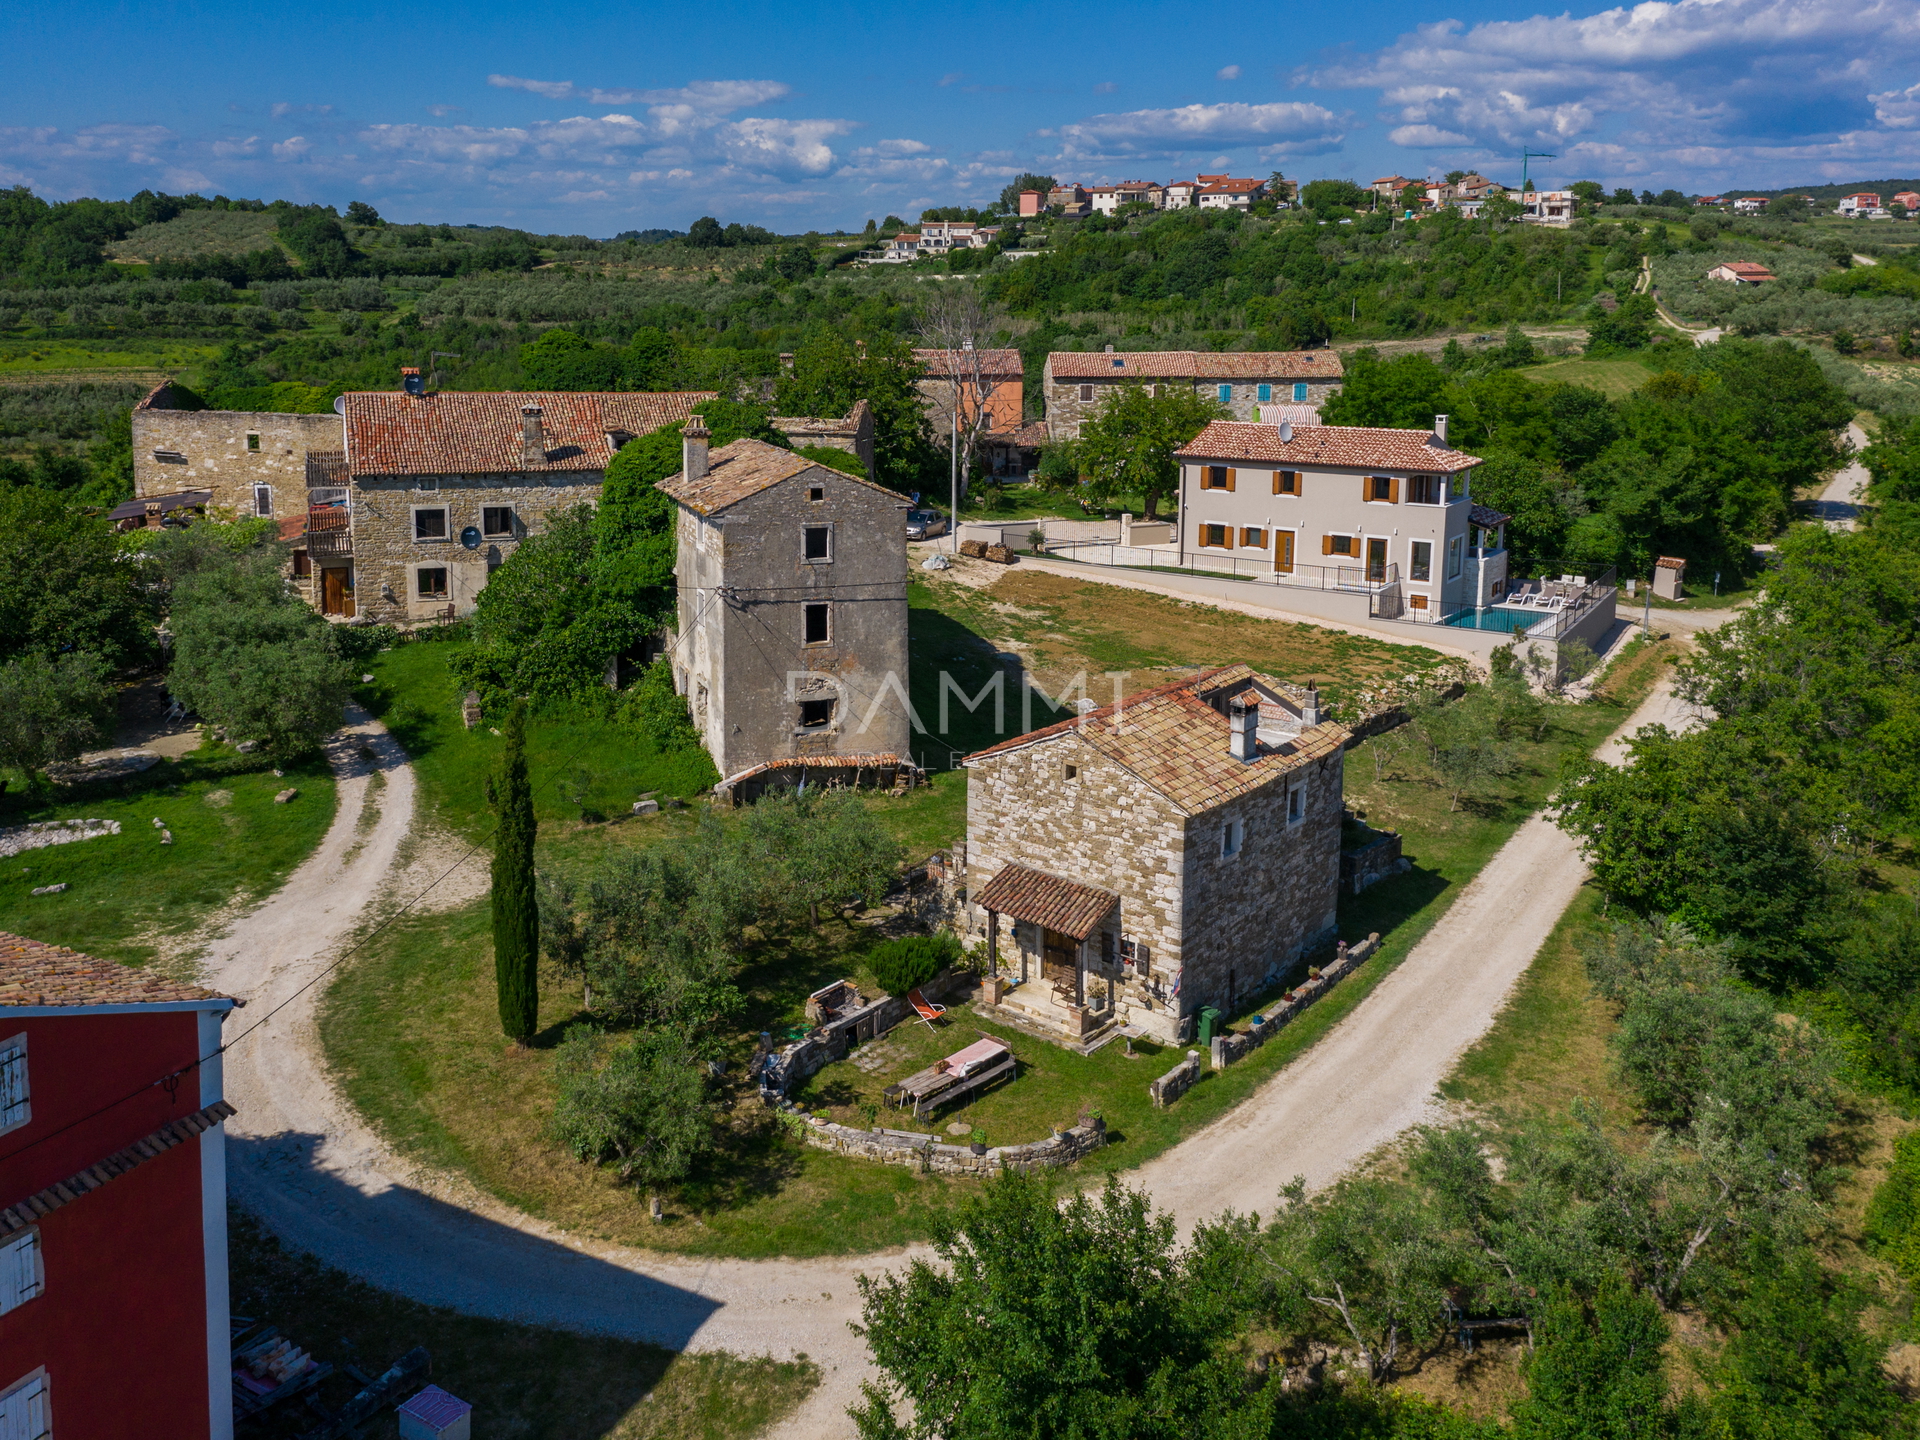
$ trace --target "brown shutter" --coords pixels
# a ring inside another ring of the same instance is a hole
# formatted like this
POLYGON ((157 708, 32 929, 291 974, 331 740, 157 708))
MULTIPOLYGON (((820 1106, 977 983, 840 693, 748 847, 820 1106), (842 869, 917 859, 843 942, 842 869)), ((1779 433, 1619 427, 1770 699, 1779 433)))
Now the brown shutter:
POLYGON ((1389 479, 1389 502, 1399 504, 1401 478, 1395 475, 1389 479))
POLYGON ((1323 555, 1330 555, 1334 554, 1333 545, 1334 538, 1331 534, 1323 535, 1323 555))
POLYGON ((1368 476, 1362 476, 1362 495, 1363 503, 1370 502, 1372 490, 1372 477, 1368 476))
POLYGON ((1196 548, 1206 548, 1205 534, 1206 528, 1204 524, 1196 526, 1196 548))
POLYGON ((1236 481, 1237 473, 1236 469, 1231 467, 1226 469, 1225 473, 1226 479, 1226 488, 1229 492, 1233 492, 1236 488, 1236 481))

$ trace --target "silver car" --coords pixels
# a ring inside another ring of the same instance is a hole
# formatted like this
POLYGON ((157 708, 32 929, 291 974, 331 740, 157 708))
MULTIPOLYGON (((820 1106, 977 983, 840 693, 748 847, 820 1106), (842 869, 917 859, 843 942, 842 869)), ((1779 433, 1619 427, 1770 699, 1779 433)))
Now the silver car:
POLYGON ((937 510, 910 510, 907 517, 907 537, 909 541, 920 541, 946 534, 948 529, 946 518, 937 510))

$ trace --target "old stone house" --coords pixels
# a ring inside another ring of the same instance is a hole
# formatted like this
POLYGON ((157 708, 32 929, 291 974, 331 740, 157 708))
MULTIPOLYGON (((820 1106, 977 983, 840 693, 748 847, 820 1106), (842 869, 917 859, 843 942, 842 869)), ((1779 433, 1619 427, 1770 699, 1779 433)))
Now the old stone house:
POLYGON ((773 416, 769 422, 796 448, 810 446, 837 449, 854 456, 865 466, 868 480, 877 479, 875 459, 875 424, 871 405, 864 398, 857 401, 845 417, 773 416))
POLYGON ((1169 1042, 1187 1039, 1203 1006, 1229 1013, 1333 935, 1339 878, 1344 748, 1350 733, 1322 713, 1317 694, 1235 664, 1130 696, 1124 701, 969 756, 965 913, 968 945, 985 950, 995 973, 987 997, 1072 1043, 1122 1023, 1169 1042))
POLYGON ((341 447, 341 418, 336 414, 297 414, 193 409, 171 380, 157 386, 134 407, 131 417, 135 492, 140 501, 158 501, 192 492, 207 492, 206 508, 232 518, 255 517, 283 520, 305 515, 307 505, 307 460, 314 452, 337 452, 341 447))
POLYGON ((853 769, 850 778, 892 770, 909 757, 911 733, 908 695, 906 496, 760 441, 746 438, 709 453, 709 432, 695 420, 683 431, 683 471, 658 484, 677 504, 678 631, 672 659, 677 686, 688 698, 695 725, 726 784, 757 768, 765 786, 769 768, 791 761, 795 780, 810 762, 853 769))
POLYGON ((1168 385, 1186 387, 1226 406, 1235 419, 1258 421, 1261 406, 1289 403, 1317 408, 1339 388, 1344 374, 1339 354, 1331 349, 1279 352, 1114 352, 1110 347, 1104 352, 1050 352, 1043 372, 1048 431, 1052 439, 1078 438, 1083 423, 1094 415, 1125 385, 1145 385, 1151 392, 1168 385))
POLYGON ((947 350, 925 347, 912 352, 924 369, 916 383, 935 442, 944 446, 956 415, 963 435, 984 409, 987 421, 982 435, 1003 435, 1019 429, 1023 422, 1024 373, 1021 355, 1016 349, 947 350))

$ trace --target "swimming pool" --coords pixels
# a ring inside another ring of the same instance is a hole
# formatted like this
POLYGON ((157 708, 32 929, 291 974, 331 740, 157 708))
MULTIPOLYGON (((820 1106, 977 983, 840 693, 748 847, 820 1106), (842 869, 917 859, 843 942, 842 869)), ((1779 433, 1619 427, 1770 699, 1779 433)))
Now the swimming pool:
POLYGON ((1462 611, 1445 618, 1442 623, 1448 626, 1513 633, 1523 632, 1547 617, 1537 611, 1514 609, 1491 608, 1477 611, 1462 611))

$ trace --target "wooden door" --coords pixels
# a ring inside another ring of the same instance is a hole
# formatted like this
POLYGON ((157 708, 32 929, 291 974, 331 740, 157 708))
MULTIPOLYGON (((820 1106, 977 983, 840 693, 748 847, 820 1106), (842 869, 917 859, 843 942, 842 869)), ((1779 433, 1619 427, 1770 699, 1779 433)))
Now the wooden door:
POLYGON ((346 583, 346 571, 341 567, 327 567, 322 572, 322 613, 330 615, 343 615, 345 611, 346 583))
POLYGON ((1372 583, 1383 583, 1386 578, 1388 541, 1383 538, 1369 538, 1366 543, 1366 579, 1372 583))
POLYGON ((1274 567, 1277 572, 1291 573, 1295 564, 1294 556, 1295 532, 1288 530, 1276 530, 1274 534, 1274 567))

